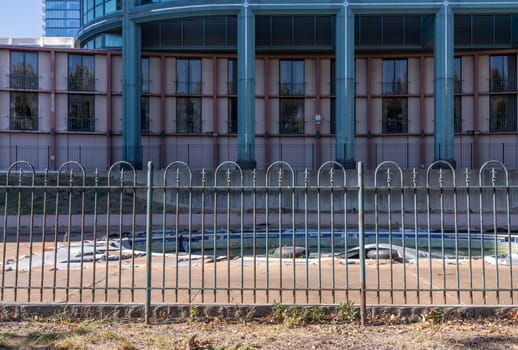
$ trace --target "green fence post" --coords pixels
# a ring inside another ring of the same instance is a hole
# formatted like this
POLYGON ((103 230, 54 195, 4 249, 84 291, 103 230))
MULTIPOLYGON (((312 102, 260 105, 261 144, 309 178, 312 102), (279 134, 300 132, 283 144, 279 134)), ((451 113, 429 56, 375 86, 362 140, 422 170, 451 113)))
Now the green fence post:
POLYGON ((366 310, 366 293, 365 270, 365 244, 364 237, 365 233, 364 222, 364 187, 363 166, 363 162, 359 161, 357 169, 358 173, 358 222, 359 244, 360 273, 360 321, 362 326, 366 325, 365 324, 366 310))
POLYGON ((148 163, 147 184, 147 190, 146 219, 146 279, 145 302, 145 323, 150 325, 151 311, 151 287, 152 255, 152 218, 153 182, 153 164, 150 160, 148 163))

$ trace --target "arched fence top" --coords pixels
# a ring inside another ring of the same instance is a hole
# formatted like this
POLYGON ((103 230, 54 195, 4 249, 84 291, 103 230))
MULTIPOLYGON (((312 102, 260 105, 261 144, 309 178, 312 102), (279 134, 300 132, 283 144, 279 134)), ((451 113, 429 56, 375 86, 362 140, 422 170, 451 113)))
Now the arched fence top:
POLYGON ((121 186, 123 186, 124 185, 125 175, 126 172, 132 172, 133 182, 132 186, 133 185, 134 187, 137 183, 137 176, 136 171, 133 165, 130 163, 126 161, 119 161, 112 164, 108 171, 108 186, 112 185, 111 184, 111 180, 117 167, 119 167, 121 186))
POLYGON ((288 172, 291 177, 291 186, 294 187, 295 185, 295 173, 292 167, 288 162, 284 161, 277 161, 273 163, 267 168, 265 175, 265 185, 269 187, 269 183, 270 175, 276 167, 278 168, 277 175, 277 183, 278 187, 283 187, 283 167, 286 167, 288 172))
POLYGON ((188 185, 191 186, 192 184, 192 171, 189 165, 186 163, 182 161, 175 161, 169 164, 168 164, 164 170, 163 179, 163 185, 167 187, 167 181, 169 173, 176 169, 175 176, 176 181, 176 185, 179 186, 181 182, 182 169, 187 172, 188 180, 188 185))
POLYGON ((225 176, 226 186, 230 186, 232 182, 232 170, 230 169, 234 168, 238 171, 240 178, 240 186, 243 186, 244 181, 244 177, 243 172, 241 168, 237 162, 233 161, 227 161, 220 163, 214 172, 214 185, 217 186, 218 184, 218 174, 223 171, 226 171, 225 176))
POLYGON ((448 170, 451 174, 452 178, 452 185, 455 186, 456 184, 456 177, 455 170, 450 162, 443 160, 438 160, 431 163, 426 170, 426 185, 427 187, 431 186, 431 182, 430 177, 432 170, 438 170, 439 174, 438 180, 439 182, 439 186, 442 187, 444 186, 444 169, 448 170))
POLYGON ((82 164, 76 161, 69 161, 64 163, 58 168, 57 175, 57 187, 58 185, 59 187, 60 183, 61 174, 64 174, 65 171, 68 171, 69 179, 71 185, 71 181, 72 183, 74 169, 79 169, 82 180, 82 185, 85 186, 86 182, 86 173, 85 169, 82 164))
POLYGON ((22 180, 23 168, 27 167, 30 171, 31 177, 31 185, 34 186, 35 180, 35 170, 34 166, 30 163, 26 161, 17 161, 10 165, 10 166, 7 171, 6 181, 6 185, 9 185, 9 180, 10 176, 13 172, 14 171, 18 171, 19 173, 19 185, 22 180))
MULTIPOLYGON (((509 186, 509 172, 507 168, 502 162, 495 160, 491 160, 486 162, 480 167, 479 172, 479 186, 483 186, 483 177, 484 179, 483 173, 486 168, 489 168, 490 165, 495 165, 499 168, 503 170, 505 177, 505 186, 509 186)), ((490 171, 491 173, 491 183, 493 187, 496 186, 497 174, 496 168, 493 166, 490 171)))
POLYGON ((393 161, 384 161, 377 166, 374 173, 374 184, 375 188, 378 184, 377 182, 378 178, 378 174, 381 174, 381 170, 385 168, 386 169, 385 176, 385 182, 387 186, 387 187, 391 187, 392 183, 392 168, 395 168, 399 175, 400 186, 404 186, 404 181, 403 172, 399 164, 393 161))
MULTIPOLYGON (((320 166, 317 172, 317 186, 321 186, 322 175, 323 171, 327 168, 329 168, 329 183, 332 188, 335 182, 336 178, 335 172, 341 172, 343 179, 342 185, 345 186, 347 185, 347 174, 345 169, 343 165, 336 161, 327 161, 320 166)), ((307 169, 306 172, 307 174, 307 169)))

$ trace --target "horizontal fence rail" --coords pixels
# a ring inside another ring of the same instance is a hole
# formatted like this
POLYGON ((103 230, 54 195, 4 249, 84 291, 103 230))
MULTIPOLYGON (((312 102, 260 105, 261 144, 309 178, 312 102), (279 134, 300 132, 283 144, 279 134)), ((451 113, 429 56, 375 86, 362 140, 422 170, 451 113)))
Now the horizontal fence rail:
POLYGON ((301 304, 335 304, 350 302, 362 305, 395 304, 459 305, 512 304, 516 302, 516 283, 514 277, 518 263, 518 179, 499 161, 489 161, 477 170, 454 170, 449 163, 437 162, 424 169, 404 170, 397 162, 382 162, 373 171, 364 171, 361 161, 357 170, 344 170, 340 164, 331 161, 314 170, 295 171, 286 161, 273 162, 266 170, 244 171, 234 162, 224 162, 212 170, 193 170, 184 161, 173 162, 162 170, 156 170, 150 161, 147 171, 136 172, 130 163, 117 162, 104 172, 87 172, 79 162, 66 162, 53 172, 37 172, 30 162, 20 161, 12 164, 0 177, 0 209, 2 224, 0 247, 0 302, 59 303, 195 303, 250 304, 290 303, 301 304))
MULTIPOLYGON (((123 159, 124 151, 122 147, 114 146, 107 148, 103 146, 80 146, 68 144, 60 145, 53 148, 49 146, 34 146, 23 144, 11 145, 0 145, 0 169, 6 169, 13 163, 19 161, 29 161, 38 172, 48 169, 56 171, 60 164, 70 161, 78 161, 88 172, 97 169, 107 170, 112 163, 123 159)), ((202 143, 176 141, 165 147, 160 144, 147 144, 139 149, 144 163, 151 161, 156 169, 165 169, 171 160, 186 162, 194 170, 200 170, 204 168, 216 168, 220 162, 237 160, 238 156, 238 146, 234 140, 215 142, 207 139, 202 143)), ((270 163, 278 161, 287 161, 294 170, 301 171, 307 168, 314 169, 327 161, 336 160, 336 149, 333 141, 317 141, 312 137, 303 142, 272 141, 268 144, 259 143, 254 146, 255 155, 259 169, 265 171, 270 163)), ((354 145, 354 159, 363 162, 366 169, 374 170, 378 164, 388 160, 397 162, 402 169, 425 168, 434 160, 435 146, 428 142, 423 144, 419 141, 399 142, 379 142, 373 141, 368 145, 364 143, 354 145)), ((508 142, 479 143, 477 147, 473 142, 454 142, 454 158, 459 168, 470 168, 477 167, 487 161, 497 160, 505 164, 508 169, 518 169, 518 143, 508 142)))

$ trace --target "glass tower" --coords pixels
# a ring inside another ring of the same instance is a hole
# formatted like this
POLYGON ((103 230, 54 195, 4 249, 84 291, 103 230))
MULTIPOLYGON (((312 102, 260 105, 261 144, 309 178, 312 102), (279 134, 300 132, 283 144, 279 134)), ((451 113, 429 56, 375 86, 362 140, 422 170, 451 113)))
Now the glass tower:
POLYGON ((80 0, 43 0, 45 5, 45 36, 70 37, 74 36, 80 27, 80 0))

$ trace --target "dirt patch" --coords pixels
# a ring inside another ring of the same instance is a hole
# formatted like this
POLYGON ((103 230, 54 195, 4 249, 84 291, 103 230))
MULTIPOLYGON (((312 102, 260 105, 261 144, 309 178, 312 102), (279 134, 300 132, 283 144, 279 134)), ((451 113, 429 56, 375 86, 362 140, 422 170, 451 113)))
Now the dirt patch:
POLYGON ((272 318, 252 322, 218 319, 203 322, 187 319, 182 323, 146 325, 138 322, 116 322, 105 320, 97 320, 76 322, 60 316, 47 320, 37 320, 17 322, 0 322, 0 349, 7 349, 192 349, 370 349, 374 348, 379 349, 518 349, 517 323, 515 316, 509 317, 472 320, 455 319, 445 320, 434 320, 426 319, 410 324, 394 324, 395 319, 379 320, 364 327, 357 324, 331 321, 301 325, 290 325, 279 323, 272 318))

